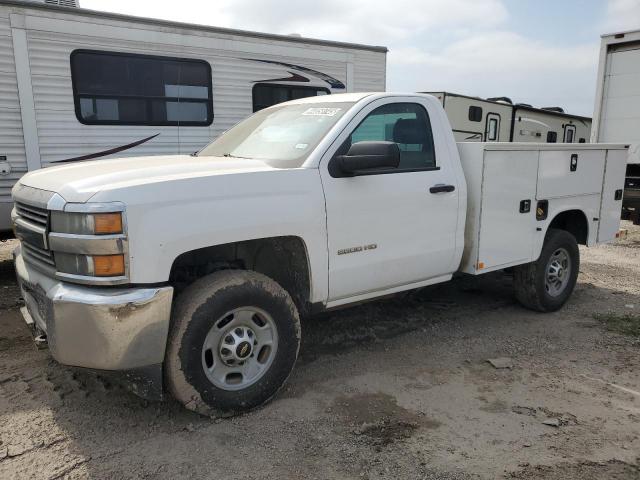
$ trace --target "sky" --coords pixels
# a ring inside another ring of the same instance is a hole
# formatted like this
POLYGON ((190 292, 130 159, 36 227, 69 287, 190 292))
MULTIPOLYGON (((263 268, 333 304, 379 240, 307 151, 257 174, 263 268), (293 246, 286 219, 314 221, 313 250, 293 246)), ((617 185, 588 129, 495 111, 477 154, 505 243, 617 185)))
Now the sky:
POLYGON ((540 107, 561 106, 570 113, 592 116, 601 34, 640 28, 640 0, 326 0, 319 2, 283 0, 182 0, 169 2, 154 0, 80 0, 80 5, 85 8, 192 23, 280 34, 296 33, 306 37, 388 46, 387 91, 443 91, 485 97, 507 96, 516 101, 540 107))

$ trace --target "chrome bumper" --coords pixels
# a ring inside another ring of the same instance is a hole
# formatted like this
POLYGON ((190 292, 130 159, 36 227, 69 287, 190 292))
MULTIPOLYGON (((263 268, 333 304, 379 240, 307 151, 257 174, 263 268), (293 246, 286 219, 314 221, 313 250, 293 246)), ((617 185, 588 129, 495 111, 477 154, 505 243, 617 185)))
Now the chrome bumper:
POLYGON ((92 369, 118 371, 142 371, 151 366, 160 366, 164 358, 170 319, 173 287, 135 288, 105 288, 79 286, 53 279, 32 268, 24 261, 19 246, 14 252, 15 266, 19 283, 26 306, 25 322, 31 321, 46 335, 51 355, 61 364, 92 369))

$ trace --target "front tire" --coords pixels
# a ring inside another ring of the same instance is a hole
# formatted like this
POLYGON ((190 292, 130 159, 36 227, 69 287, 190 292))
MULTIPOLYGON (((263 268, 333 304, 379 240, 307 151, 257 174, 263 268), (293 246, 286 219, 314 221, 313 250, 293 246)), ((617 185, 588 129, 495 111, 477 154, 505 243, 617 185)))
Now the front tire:
POLYGON ((580 258, 579 251, 575 237, 565 230, 549 229, 538 261, 514 267, 514 284, 516 297, 521 304, 530 309, 542 312, 556 311, 562 307, 571 295, 574 289, 579 271, 580 258))
POLYGON ((300 342, 300 322, 298 312, 289 294, 273 280, 257 272, 228 270, 214 273, 193 283, 176 299, 165 362, 165 378, 169 392, 189 409, 205 415, 231 414, 243 412, 259 406, 271 399, 287 380, 297 359, 300 342))

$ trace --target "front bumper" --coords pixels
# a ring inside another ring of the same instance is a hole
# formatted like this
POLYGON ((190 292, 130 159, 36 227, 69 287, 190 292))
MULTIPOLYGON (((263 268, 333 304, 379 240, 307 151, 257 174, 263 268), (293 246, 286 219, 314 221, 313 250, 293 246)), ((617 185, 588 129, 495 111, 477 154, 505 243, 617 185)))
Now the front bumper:
POLYGON ((173 293, 173 287, 133 288, 112 288, 79 286, 50 278, 31 267, 24 260, 19 247, 14 252, 15 267, 22 294, 26 305, 25 320, 29 323, 31 319, 35 327, 46 335, 51 355, 61 364, 98 370, 119 371, 145 380, 145 376, 162 377, 157 373, 164 359, 168 333, 173 293), (146 374, 154 370, 153 376, 146 374))

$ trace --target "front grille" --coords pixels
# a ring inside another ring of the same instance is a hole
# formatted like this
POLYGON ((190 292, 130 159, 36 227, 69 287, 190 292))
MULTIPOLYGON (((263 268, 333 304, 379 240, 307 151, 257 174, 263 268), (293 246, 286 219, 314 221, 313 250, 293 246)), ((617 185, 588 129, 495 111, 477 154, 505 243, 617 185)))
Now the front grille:
MULTIPOLYGON (((48 230, 49 218, 49 213, 47 209, 30 205, 20 202, 16 202, 15 205, 17 215, 28 222, 48 230)), ((45 249, 28 241, 23 239, 22 242, 23 252, 25 259, 32 262, 50 268, 55 268, 55 264, 52 250, 45 249)))
POLYGON ((17 202, 15 205, 17 214, 27 220, 44 228, 48 228, 48 223, 49 215, 48 210, 42 208, 24 204, 25 203, 17 202))
POLYGON ((39 262, 43 263, 48 266, 55 268, 55 264, 53 254, 50 250, 41 249, 29 243, 23 241, 22 243, 23 251, 25 258, 39 262))

